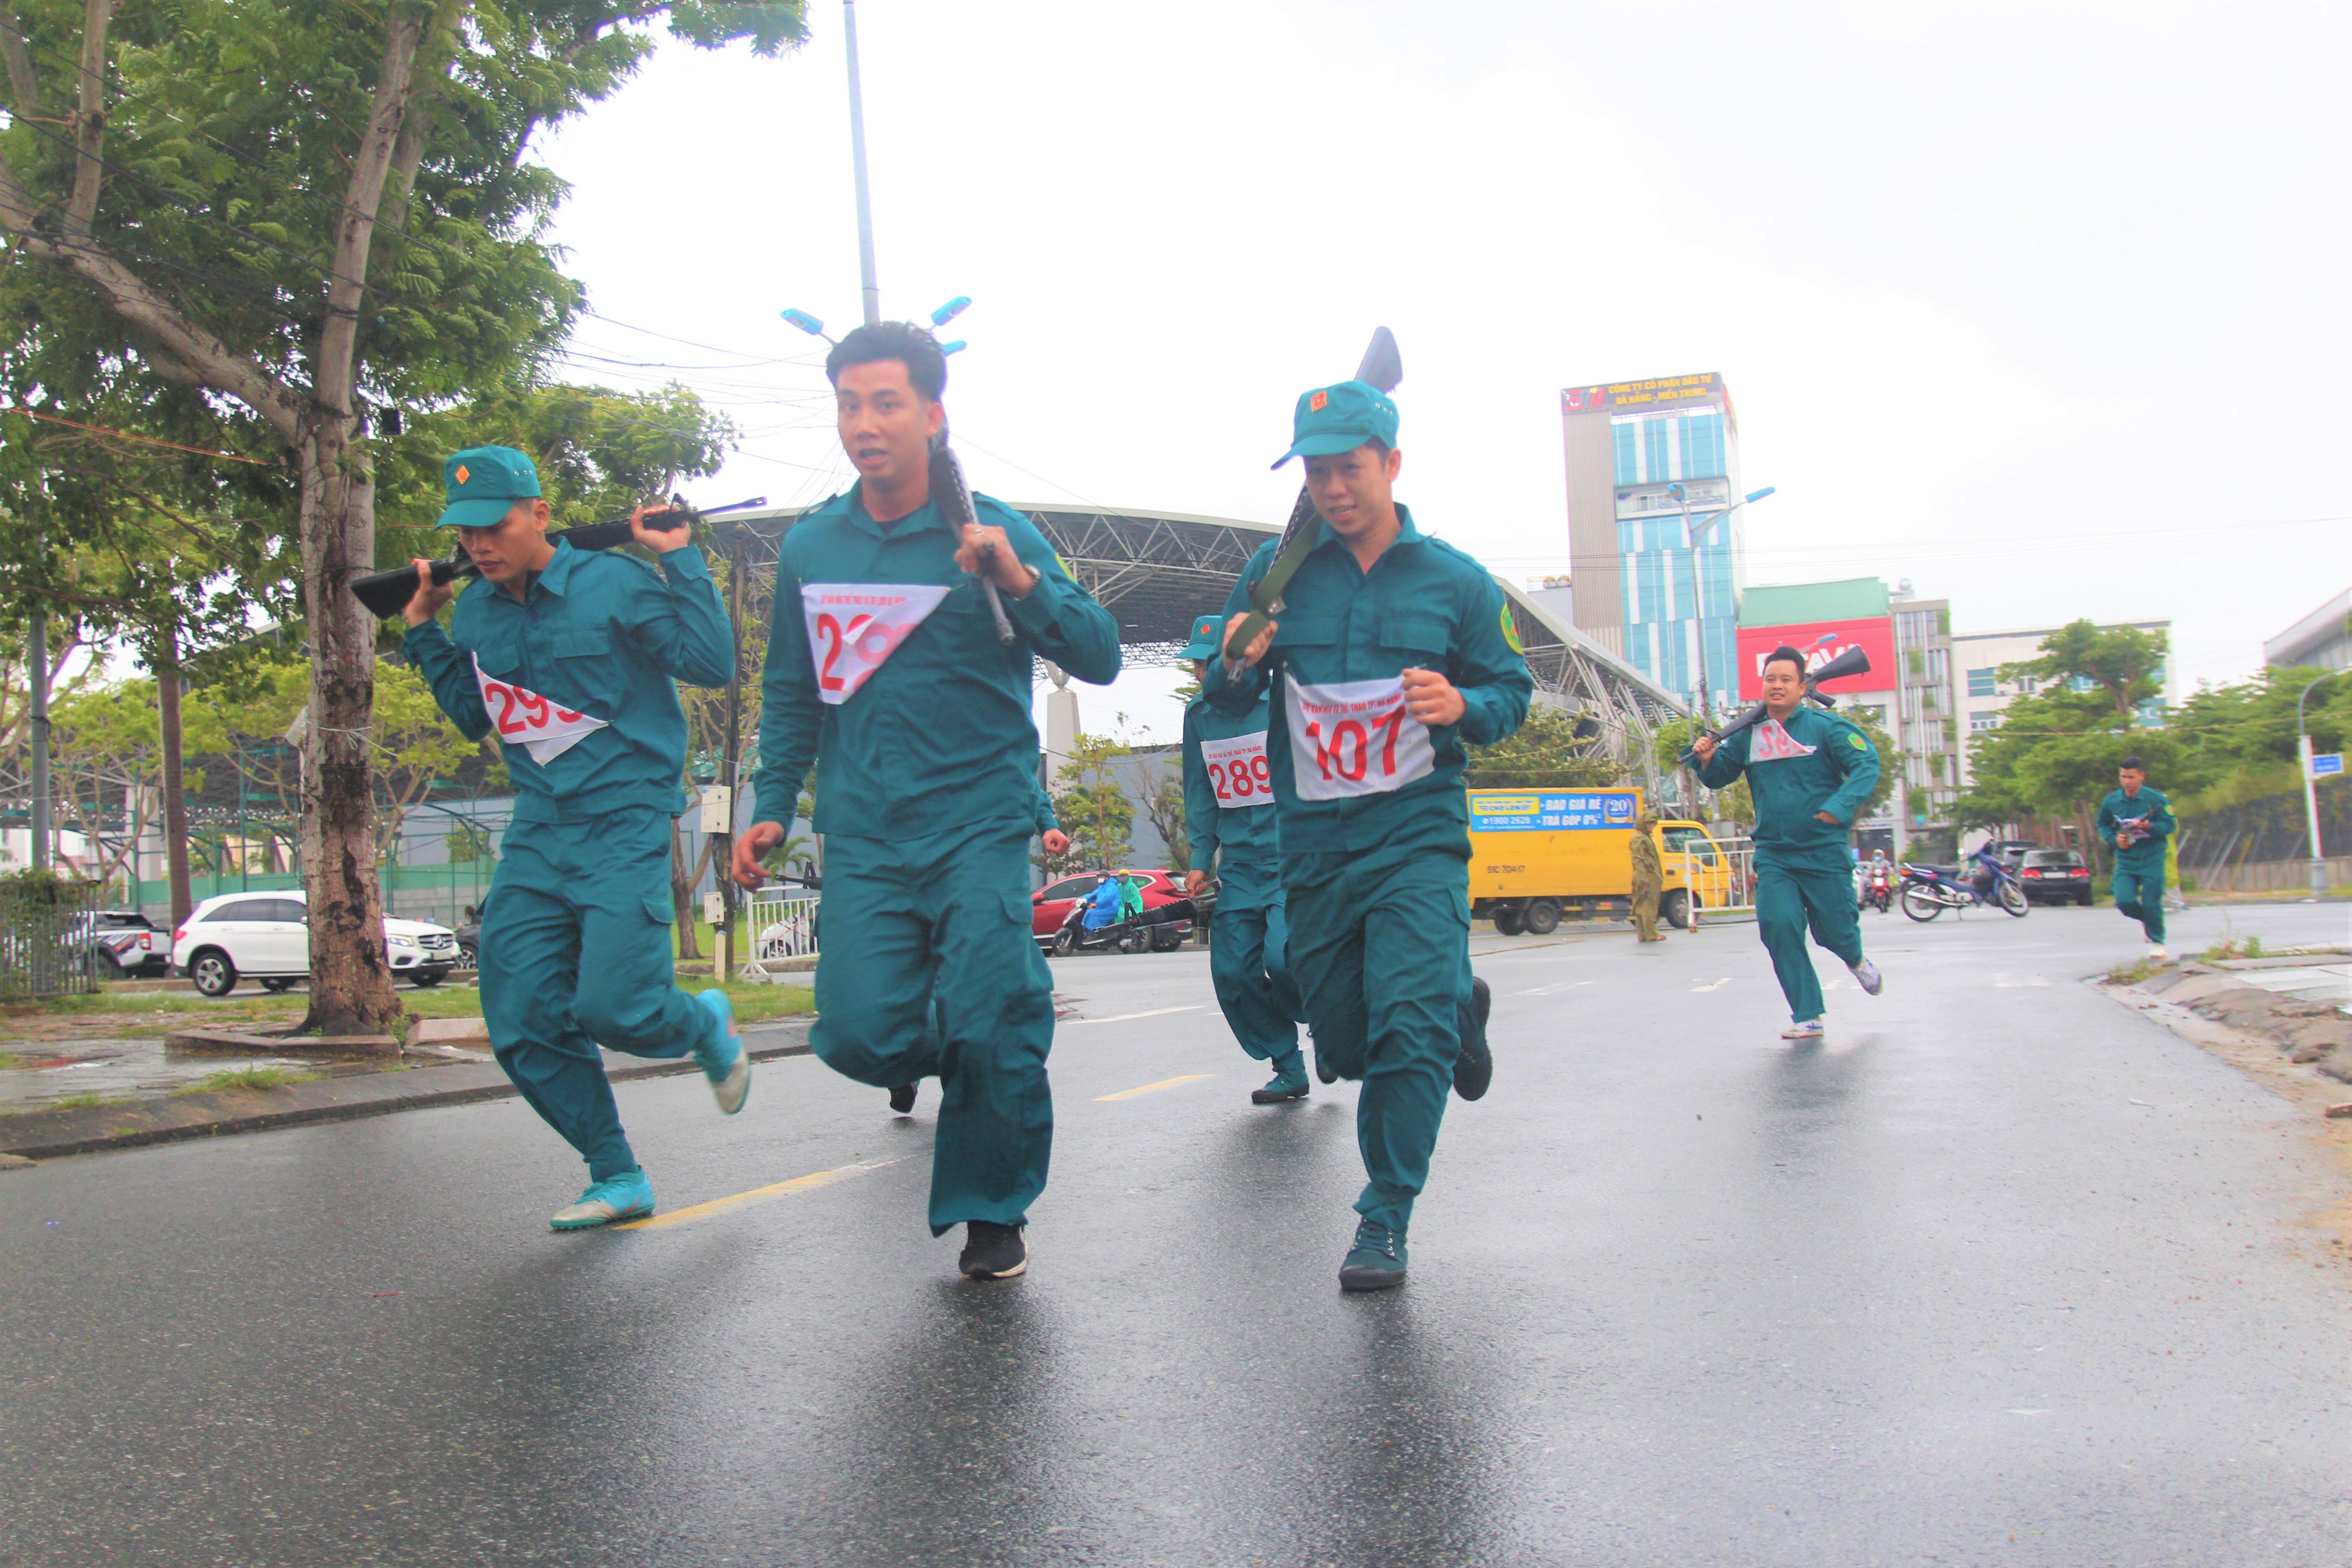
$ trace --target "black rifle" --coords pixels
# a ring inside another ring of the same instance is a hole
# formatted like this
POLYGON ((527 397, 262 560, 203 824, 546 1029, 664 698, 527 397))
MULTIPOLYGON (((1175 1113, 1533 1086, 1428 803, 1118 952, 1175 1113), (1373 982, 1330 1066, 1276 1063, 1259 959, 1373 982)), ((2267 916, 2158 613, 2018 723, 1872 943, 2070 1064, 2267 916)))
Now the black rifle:
MULTIPOLYGON (((929 462, 931 495, 961 545, 965 526, 977 526, 977 517, 959 459, 949 444, 944 424, 939 436, 930 440, 929 462)), ((987 573, 996 558, 993 544, 982 547, 980 581, 994 620, 999 643, 1011 646, 1017 636, 1003 608, 998 587, 987 573)))
MULTIPOLYGON (((415 595, 418 584, 416 569, 413 565, 352 578, 347 585, 371 612, 382 618, 400 615, 415 595)), ((550 543, 562 541, 582 550, 607 550, 629 543, 635 536, 628 518, 549 531, 550 543)), ((683 514, 689 525, 708 516, 764 505, 764 496, 707 510, 698 510, 681 497, 673 497, 667 508, 646 514, 645 521, 658 531, 666 531, 663 524, 683 514)), ((478 570, 459 542, 448 559, 431 563, 431 581, 436 586, 478 575, 478 570)))
MULTIPOLYGON (((1223 644, 1223 658, 1234 666, 1281 607, 1281 594, 1316 542, 1318 514, 1307 485, 1304 480, 1275 558, 1265 578, 1248 589, 1252 609, 1223 644)), ((1402 381, 1402 369, 1400 352, 1390 328, 1377 327, 1354 377, 1387 395, 1402 381)))
MULTIPOLYGON (((1864 650, 1858 646, 1850 648, 1806 675, 1801 700, 1809 700, 1824 709, 1834 709, 1835 700, 1815 689, 1820 682, 1867 673, 1872 669, 1864 650)), ((1759 701, 1711 734, 1710 738, 1719 744, 1722 741, 1761 721, 1769 714, 1765 704, 1759 701)), ((1695 749, 1685 752, 1681 761, 1686 763, 1696 756, 1695 749)))

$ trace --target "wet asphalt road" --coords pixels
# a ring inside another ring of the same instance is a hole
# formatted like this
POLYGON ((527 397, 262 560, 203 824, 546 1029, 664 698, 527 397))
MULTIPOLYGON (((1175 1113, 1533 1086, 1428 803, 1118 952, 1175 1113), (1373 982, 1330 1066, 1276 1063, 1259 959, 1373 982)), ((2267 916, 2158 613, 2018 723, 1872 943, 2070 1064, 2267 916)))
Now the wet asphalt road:
MULTIPOLYGON (((2109 910, 2039 910, 2026 921, 1867 920, 1889 992, 1862 998, 1837 966, 1827 1045, 1794 1051, 1752 926, 1717 927, 1643 954, 1625 934, 1477 943, 1496 996, 1495 1093, 1450 1111, 1402 1291, 1342 1299, 1334 1284, 1359 1183, 1349 1085, 1265 1110, 1210 999, 1202 952, 1059 963, 1056 983, 1089 1021, 1064 1023, 1053 1058, 1059 1142, 1026 1280, 971 1285, 920 1222, 935 1086, 910 1121, 807 1058, 761 1066, 747 1113, 722 1121, 697 1079, 626 1085, 622 1106, 668 1212, 820 1172, 847 1174, 631 1233, 552 1236, 543 1220, 581 1181, 571 1155, 515 1101, 59 1162, 0 1176, 0 1563, 763 1564, 2326 1564, 2352 1558, 2351 1276, 2311 1218, 2346 1197, 2302 1110, 2077 982, 2134 951, 2109 910)), ((2270 942, 2346 934, 2342 906, 2234 911, 2270 942)), ((2176 946, 2211 941, 2221 914, 2182 916, 2176 946)))

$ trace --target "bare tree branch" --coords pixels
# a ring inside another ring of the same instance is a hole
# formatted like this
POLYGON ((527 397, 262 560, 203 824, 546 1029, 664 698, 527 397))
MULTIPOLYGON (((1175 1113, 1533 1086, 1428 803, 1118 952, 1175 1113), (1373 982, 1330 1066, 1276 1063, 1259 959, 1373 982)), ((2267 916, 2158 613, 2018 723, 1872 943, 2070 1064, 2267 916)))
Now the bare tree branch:
POLYGON ((86 0, 74 128, 77 157, 74 184, 66 213, 66 231, 70 237, 85 241, 89 237, 103 188, 104 166, 102 153, 107 108, 104 92, 107 37, 115 0, 86 0))

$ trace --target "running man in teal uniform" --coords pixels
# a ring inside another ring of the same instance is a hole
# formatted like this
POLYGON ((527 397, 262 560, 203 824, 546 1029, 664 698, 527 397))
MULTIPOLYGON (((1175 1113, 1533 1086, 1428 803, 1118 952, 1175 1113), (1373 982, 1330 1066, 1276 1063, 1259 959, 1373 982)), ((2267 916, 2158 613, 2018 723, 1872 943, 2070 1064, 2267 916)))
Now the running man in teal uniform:
MULTIPOLYGON (((1307 1098, 1311 1089, 1297 1035, 1303 1006, 1287 964, 1287 936, 1267 742, 1270 701, 1264 691, 1245 714, 1231 715, 1202 695, 1188 702, 1182 721, 1181 760, 1190 867, 1185 876, 1186 889, 1196 899, 1206 893, 1213 871, 1219 886, 1211 924, 1210 966, 1213 987, 1227 1023, 1248 1057, 1273 1063, 1274 1078, 1250 1094, 1253 1104, 1272 1104, 1307 1098)), ((1208 664, 1219 658, 1223 616, 1201 616, 1181 657, 1193 662, 1196 679, 1205 682, 1208 664)))
POLYGON ((1803 703, 1805 660, 1796 649, 1784 646, 1768 655, 1761 676, 1767 718, 1719 742, 1703 734, 1694 743, 1700 780, 1714 791, 1727 788, 1746 773, 1753 802, 1758 929, 1790 1010, 1791 1024, 1781 1037, 1802 1041, 1823 1037, 1825 1004, 1806 938, 1809 922, 1813 940, 1843 960, 1864 993, 1876 996, 1884 987, 1880 971, 1864 953, 1847 832, 1876 785, 1881 765, 1874 745, 1852 721, 1803 703))
POLYGON ((551 1221, 555 1229, 586 1228, 652 1214, 656 1196, 625 1137, 598 1047, 650 1058, 696 1057, 725 1112, 740 1111, 750 1089, 750 1070, 724 991, 688 994, 676 987, 670 871, 671 823, 688 805, 681 786, 688 732, 673 681, 721 687, 732 674, 733 648, 727 612, 683 519, 666 530, 647 526, 643 506, 631 518, 635 541, 657 555, 659 569, 620 551, 587 552, 546 538, 551 515, 530 458, 509 447, 459 451, 445 464, 446 508, 436 527, 453 529, 482 575, 462 588, 431 584, 428 563, 418 561, 419 588, 405 611, 404 648, 452 723, 475 741, 496 730, 517 797, 480 924, 479 963, 483 1014, 497 1058, 525 1100, 587 1160, 591 1184, 551 1221), (436 616, 454 596, 457 604, 446 633, 436 616))
MULTIPOLYGON (((1503 594, 1489 574, 1464 552, 1422 532, 1391 492, 1401 464, 1396 405, 1370 384, 1351 381, 1303 393, 1296 405, 1291 456, 1305 458, 1318 541, 1287 586, 1280 619, 1251 645, 1240 668, 1221 658, 1210 668, 1205 694, 1226 715, 1244 718, 1270 693, 1269 759, 1286 905, 1289 967, 1299 986, 1320 1066, 1362 1082, 1356 1121, 1368 1182, 1355 1205, 1360 1221, 1339 1274, 1343 1290, 1381 1290, 1404 1282, 1411 1210, 1425 1184, 1449 1084, 1467 1100, 1484 1095, 1493 1067, 1484 1041, 1484 986, 1470 974, 1465 744, 1494 744, 1523 722, 1533 688, 1503 594)), ((1278 546, 1270 542, 1251 559, 1226 605, 1228 637, 1250 610, 1247 589, 1271 568, 1278 546)))
POLYGON ((928 440, 944 428, 945 360, 929 332, 906 322, 856 328, 827 355, 841 442, 860 477, 854 488, 798 521, 782 541, 765 677, 754 824, 736 841, 733 874, 752 886, 760 855, 782 840, 811 760, 818 766, 815 830, 825 836, 827 860, 813 1048, 832 1068, 859 1081, 894 1090, 932 1075, 942 1082, 929 1213, 935 1236, 965 1226, 961 1271, 975 1279, 1010 1278, 1026 1269, 1028 1208, 1046 1184, 1053 1112, 1045 1065, 1055 1026, 1049 970, 1032 936, 1028 842, 1037 824, 1038 739, 1031 713, 1031 660, 1043 656, 1087 682, 1108 683, 1120 667, 1117 623, 1066 572, 1029 520, 984 495, 973 498, 979 522, 955 535, 930 494, 928 440), (982 581, 993 583, 1017 636, 1000 643, 982 581))
POLYGON ((2102 840, 2115 850, 2112 892, 2117 912, 2140 922, 2147 941, 2147 957, 2161 961, 2167 958, 2165 901, 2167 846, 2177 826, 2167 795, 2147 785, 2144 761, 2135 754, 2122 759, 2118 767, 2118 788, 2104 798, 2097 814, 2096 829, 2102 840))

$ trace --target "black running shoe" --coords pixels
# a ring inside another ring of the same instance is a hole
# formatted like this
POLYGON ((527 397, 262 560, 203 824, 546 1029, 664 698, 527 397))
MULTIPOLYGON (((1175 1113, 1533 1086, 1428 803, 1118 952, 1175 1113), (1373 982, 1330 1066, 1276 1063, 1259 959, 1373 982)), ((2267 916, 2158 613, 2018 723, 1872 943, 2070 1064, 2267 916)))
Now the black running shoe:
POLYGON ((1028 1265, 1028 1252, 1025 1245, 1024 1227, 983 1221, 971 1221, 967 1224, 967 1241, 958 1262, 963 1275, 977 1279, 1003 1279, 1023 1275, 1028 1265))
POLYGON ((1463 1037, 1454 1075, 1454 1092, 1466 1101, 1475 1101, 1488 1091, 1494 1066, 1486 1039, 1486 1026, 1491 1005, 1491 992, 1485 979, 1474 977, 1471 1005, 1457 1010, 1463 1037))
POLYGON ((893 1087, 889 1091, 888 1098, 889 1107, 894 1113, 904 1116, 910 1113, 916 1103, 918 1086, 912 1082, 893 1087))
POLYGON ((1365 1218, 1360 1220, 1351 1248, 1343 1261, 1339 1279, 1342 1290, 1348 1292, 1371 1291, 1393 1288, 1404 1282, 1408 1269, 1404 1233, 1365 1218))
POLYGON ((1318 1078, 1322 1083, 1328 1085, 1336 1083, 1338 1076, 1335 1070, 1328 1065, 1318 1051, 1315 1055, 1315 1070, 1318 1078))

